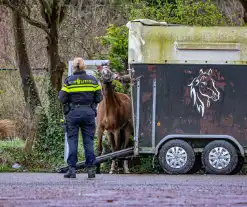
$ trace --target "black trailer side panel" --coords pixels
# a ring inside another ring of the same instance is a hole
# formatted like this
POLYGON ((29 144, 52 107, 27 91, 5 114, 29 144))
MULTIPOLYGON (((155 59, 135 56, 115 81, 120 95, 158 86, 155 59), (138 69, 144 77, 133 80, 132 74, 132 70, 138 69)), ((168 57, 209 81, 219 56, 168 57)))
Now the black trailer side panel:
MULTIPOLYGON (((139 70, 135 72, 135 78, 137 78, 140 82, 140 94, 138 94, 138 84, 136 83, 133 88, 134 111, 135 123, 136 124, 138 123, 137 119, 138 117, 137 110, 139 110, 139 130, 135 133, 139 133, 135 135, 139 137, 139 146, 146 147, 151 147, 152 145, 151 135, 152 131, 152 107, 153 101, 152 103, 153 97, 153 79, 154 78, 150 77, 150 73, 148 69, 147 71, 148 66, 146 65, 140 65, 138 66, 139 70), (139 99, 139 104, 137 104, 137 96, 139 96, 140 100, 139 99), (142 68, 146 68, 143 71, 142 68)), ((136 65, 135 64, 134 69, 136 69, 136 65)))
MULTIPOLYGON (((155 130, 155 146, 163 138, 167 135, 172 134, 220 134, 232 136, 238 140, 243 147, 247 145, 247 65, 233 65, 185 64, 159 64, 155 65, 139 64, 133 64, 132 66, 135 70, 135 77, 143 76, 140 82, 140 114, 139 137, 139 147, 152 147, 152 120, 153 88, 153 80, 156 79, 156 99, 155 130)), ((137 95, 134 98, 134 107, 136 107, 137 95)))

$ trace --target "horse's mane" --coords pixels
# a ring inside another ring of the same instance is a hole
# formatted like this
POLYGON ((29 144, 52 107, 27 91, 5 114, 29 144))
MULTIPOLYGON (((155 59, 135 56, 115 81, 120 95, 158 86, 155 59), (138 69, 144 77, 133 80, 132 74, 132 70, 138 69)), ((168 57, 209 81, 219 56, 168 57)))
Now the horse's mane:
POLYGON ((200 70, 200 74, 192 80, 192 82, 188 85, 190 88, 190 97, 191 97, 193 101, 193 105, 196 105, 198 112, 201 113, 202 117, 204 114, 205 109, 205 105, 204 103, 200 98, 198 94, 198 90, 197 92, 195 86, 197 86, 200 82, 199 78, 200 79, 203 76, 208 74, 205 71, 204 73, 202 69, 200 70))
POLYGON ((202 116, 204 115, 205 107, 204 103, 203 102, 198 95, 198 91, 197 93, 195 89, 192 85, 191 87, 190 91, 190 95, 193 100, 193 105, 196 105, 198 112, 202 114, 202 116), (200 104, 198 104, 197 100, 198 100, 200 104))

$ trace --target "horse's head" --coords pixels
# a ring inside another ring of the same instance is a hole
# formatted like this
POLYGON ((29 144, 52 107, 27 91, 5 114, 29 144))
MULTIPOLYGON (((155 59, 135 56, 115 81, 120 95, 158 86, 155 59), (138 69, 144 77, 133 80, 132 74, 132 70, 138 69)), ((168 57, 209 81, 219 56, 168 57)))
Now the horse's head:
POLYGON ((199 91, 201 95, 210 99, 214 101, 218 101, 220 97, 220 93, 217 89, 215 85, 215 81, 213 80, 211 76, 212 74, 212 70, 210 69, 209 71, 204 73, 201 69, 200 71, 199 80, 199 91))
POLYGON ((192 87, 195 89, 197 89, 200 95, 207 98, 209 101, 209 99, 213 101, 218 101, 220 97, 220 93, 215 86, 215 81, 212 79, 211 74, 212 76, 212 72, 211 68, 208 72, 203 72, 203 70, 201 69, 198 77, 195 78, 190 85, 192 87))
POLYGON ((105 84, 107 83, 111 83, 113 80, 118 79, 119 74, 115 73, 111 71, 108 65, 104 64, 103 63, 102 69, 100 71, 100 81, 105 84))
POLYGON ((107 96, 112 93, 112 90, 113 92, 115 87, 116 86, 112 85, 112 81, 116 79, 118 75, 114 73, 110 70, 108 66, 103 66, 101 70, 100 71, 100 81, 102 85, 103 94, 106 96, 107 96))
POLYGON ((103 66, 102 70, 100 72, 100 78, 103 83, 107 83, 112 82, 113 78, 113 74, 110 69, 106 66, 103 66))
POLYGON ((103 65, 101 70, 100 71, 100 81, 104 83, 104 84, 109 83, 110 83, 117 77, 115 77, 116 75, 110 70, 109 66, 105 65, 103 65))

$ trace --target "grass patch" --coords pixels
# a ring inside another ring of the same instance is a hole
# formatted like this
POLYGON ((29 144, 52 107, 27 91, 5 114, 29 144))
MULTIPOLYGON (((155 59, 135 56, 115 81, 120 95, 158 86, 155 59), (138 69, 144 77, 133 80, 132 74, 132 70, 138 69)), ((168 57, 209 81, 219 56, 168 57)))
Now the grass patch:
POLYGON ((21 169, 14 169, 10 166, 6 164, 0 164, 0 172, 20 172, 24 171, 21 169))
POLYGON ((26 157, 24 148, 25 146, 25 141, 24 141, 20 139, 12 139, 14 140, 0 141, 0 172, 21 172, 25 171, 36 172, 52 172, 53 168, 52 164, 48 164, 53 162, 56 163, 55 159, 48 162, 38 158, 40 157, 37 154, 33 153, 29 156, 27 156, 26 157), (16 169, 12 167, 15 163, 21 164, 21 168, 16 169))
POLYGON ((154 169, 153 166, 153 155, 148 155, 150 154, 144 155, 144 154, 135 158, 130 169, 131 172, 135 174, 146 174, 144 173, 152 174, 152 173, 156 174, 163 173, 163 171, 158 162, 157 157, 154 161, 154 169))
POLYGON ((23 149, 25 145, 25 142, 23 140, 16 138, 15 139, 3 141, 0 141, 0 149, 14 149, 12 148, 17 149, 21 148, 23 149))
POLYGON ((14 139, 12 140, 0 141, 0 172, 7 171, 15 171, 19 169, 14 169, 13 170, 12 165, 16 163, 21 163, 23 158, 25 142, 23 140, 19 139, 14 139))

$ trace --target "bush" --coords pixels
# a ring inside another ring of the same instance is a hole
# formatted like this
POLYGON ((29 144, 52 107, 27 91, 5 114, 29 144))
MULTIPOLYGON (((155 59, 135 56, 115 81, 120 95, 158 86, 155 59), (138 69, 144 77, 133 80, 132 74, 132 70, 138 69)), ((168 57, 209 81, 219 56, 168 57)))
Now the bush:
POLYGON ((174 0, 174 2, 163 1, 159 1, 147 4, 145 1, 141 1, 134 5, 130 9, 130 14, 129 19, 132 20, 137 18, 139 19, 146 18, 151 19, 157 21, 164 21, 170 24, 195 25, 193 26, 214 26, 227 25, 231 25, 232 23, 229 18, 223 15, 223 13, 209 0, 204 1, 184 0, 174 0))
MULTIPOLYGON (((28 138, 36 136, 36 124, 31 118, 26 106, 23 93, 21 86, 21 82, 18 71, 0 71, 0 119, 9 119, 15 121, 16 125, 15 136, 25 140, 28 138)), ((47 102, 47 96, 45 93, 45 86, 46 76, 42 74, 43 75, 37 75, 34 77, 36 83, 38 87, 39 94, 43 105, 45 106, 47 102)))
POLYGON ((112 24, 110 24, 108 28, 105 36, 98 37, 97 39, 99 39, 101 44, 105 47, 109 49, 107 54, 100 54, 100 58, 105 58, 109 60, 112 68, 117 71, 120 72, 124 70, 124 66, 128 59, 128 39, 126 38, 128 34, 128 31, 126 26, 122 26, 118 27, 112 24))
POLYGON ((63 159, 64 145, 64 131, 61 125, 60 121, 63 117, 62 108, 61 104, 57 101, 57 92, 52 87, 50 83, 47 91, 49 102, 48 109, 42 108, 38 111, 39 117, 36 140, 35 145, 35 150, 41 158, 45 160, 54 164, 61 163, 63 159))

